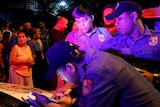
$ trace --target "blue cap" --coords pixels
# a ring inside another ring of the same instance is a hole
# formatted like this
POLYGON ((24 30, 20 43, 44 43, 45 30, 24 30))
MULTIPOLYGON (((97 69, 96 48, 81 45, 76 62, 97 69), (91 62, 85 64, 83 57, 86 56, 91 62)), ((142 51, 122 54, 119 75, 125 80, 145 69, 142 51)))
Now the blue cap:
POLYGON ((117 4, 114 10, 114 12, 106 16, 105 16, 107 20, 111 20, 119 16, 124 12, 129 11, 134 11, 139 14, 142 14, 142 9, 140 5, 133 1, 119 1, 121 2, 117 2, 117 4))
POLYGON ((68 61, 74 58, 75 58, 76 54, 77 56, 77 51, 74 51, 79 48, 69 42, 61 41, 57 41, 59 42, 54 43, 54 45, 48 49, 45 55, 47 59, 49 65, 49 69, 46 74, 45 73, 44 79, 48 81, 51 80, 54 75, 55 74, 56 74, 57 69, 61 67, 60 66, 64 65, 64 64, 68 63, 68 61))

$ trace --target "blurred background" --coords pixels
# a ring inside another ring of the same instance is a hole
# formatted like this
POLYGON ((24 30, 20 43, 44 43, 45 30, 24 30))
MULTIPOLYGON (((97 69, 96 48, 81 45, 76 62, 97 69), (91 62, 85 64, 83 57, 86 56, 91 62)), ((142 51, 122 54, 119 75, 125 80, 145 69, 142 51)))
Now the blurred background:
MULTIPOLYGON (((52 26, 55 22, 55 20, 58 16, 62 15, 65 16, 70 19, 72 18, 71 14, 74 7, 82 3, 85 5, 88 5, 95 9, 97 12, 97 16, 99 16, 101 15, 101 11, 104 6, 109 3, 114 3, 121 0, 11 0, 1 0, 0 7, 0 21, 7 20, 11 21, 13 22, 18 20, 23 22, 27 20, 31 21, 33 24, 39 21, 40 20, 45 20, 48 28, 52 26)), ((160 0, 133 0, 135 1, 141 5, 143 9, 153 7, 158 7, 160 4, 160 0)), ((95 24, 96 22, 99 26, 100 25, 102 21, 101 17, 97 18, 95 24)))

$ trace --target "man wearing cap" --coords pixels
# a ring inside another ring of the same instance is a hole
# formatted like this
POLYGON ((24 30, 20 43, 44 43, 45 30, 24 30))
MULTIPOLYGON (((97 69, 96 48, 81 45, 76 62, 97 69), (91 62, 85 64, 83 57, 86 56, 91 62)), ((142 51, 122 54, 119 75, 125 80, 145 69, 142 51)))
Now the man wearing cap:
POLYGON ((66 82, 70 82, 76 84, 83 78, 82 85, 83 83, 82 91, 83 95, 79 98, 72 98, 68 95, 65 94, 58 97, 57 99, 60 101, 61 105, 56 104, 49 101, 45 98, 36 93, 32 94, 36 96, 37 103, 41 104, 45 107, 63 107, 71 105, 75 105, 78 107, 159 107, 160 103, 160 93, 154 89, 153 85, 150 83, 132 66, 121 58, 106 52, 95 50, 90 48, 85 52, 80 51, 77 47, 70 43, 69 42, 59 41, 52 46, 46 53, 46 57, 47 57, 50 69, 47 74, 50 79, 57 71, 65 78, 66 82), (85 72, 81 72, 79 69, 79 64, 84 65, 85 72))
POLYGON ((119 1, 121 2, 117 2, 117 6, 115 8, 114 12, 106 16, 106 19, 114 19, 116 20, 115 24, 120 35, 117 36, 110 40, 107 46, 110 51, 111 49, 113 53, 116 52, 131 64, 136 67, 138 71, 140 71, 143 76, 149 81, 153 83, 156 89, 157 88, 160 92, 160 68, 158 71, 158 69, 160 65, 160 32, 151 30, 145 25, 142 22, 142 11, 141 6, 139 6, 136 2, 130 1, 119 1))

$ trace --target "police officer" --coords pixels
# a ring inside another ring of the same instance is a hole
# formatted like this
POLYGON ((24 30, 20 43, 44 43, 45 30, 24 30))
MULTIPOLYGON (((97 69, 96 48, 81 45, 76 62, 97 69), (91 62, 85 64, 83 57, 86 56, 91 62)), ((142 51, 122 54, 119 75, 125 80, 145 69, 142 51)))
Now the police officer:
POLYGON ((78 5, 80 6, 75 7, 72 13, 72 15, 74 18, 77 25, 78 29, 71 32, 67 35, 66 40, 67 41, 71 42, 71 43, 75 44, 81 48, 78 49, 82 50, 86 50, 88 48, 92 48, 98 50, 104 50, 109 39, 112 38, 112 37, 108 30, 102 27, 97 27, 94 25, 95 13, 96 12, 93 12, 91 8, 86 7, 82 5, 78 5))
MULTIPOLYGON (((60 96, 58 100, 61 102, 61 107, 65 107, 67 105, 75 105, 79 107, 136 107, 159 107, 160 103, 160 93, 154 89, 153 85, 150 83, 132 66, 121 58, 106 52, 94 50, 95 49, 90 49, 85 52, 79 51, 79 49, 72 44, 68 42, 58 41, 60 42, 55 43, 54 46, 49 49, 46 54, 50 67, 49 72, 48 70, 47 75, 51 75, 50 78, 54 75, 57 70, 64 79, 68 82, 77 84, 81 77, 82 79, 83 86, 82 90, 83 94, 80 98, 72 98, 68 95, 64 94, 60 96), (81 72, 78 68, 79 64, 84 66, 85 71, 84 77, 81 72)), ((32 93, 37 97, 36 101, 40 104, 44 105, 48 107, 60 107, 60 105, 55 106, 55 103, 51 103, 50 101, 46 101, 46 98, 40 96, 36 93, 32 93)))
POLYGON ((112 53, 115 53, 119 55, 129 62, 131 64, 136 67, 137 70, 141 72, 144 77, 148 80, 154 84, 155 88, 157 88, 160 92, 160 78, 158 73, 160 73, 160 69, 159 71, 158 68, 160 64, 160 32, 151 30, 145 25, 142 22, 142 13, 141 6, 139 6, 136 2, 130 1, 120 1, 122 2, 118 2, 114 12, 106 16, 107 19, 114 19, 114 17, 116 21, 115 23, 117 27, 117 29, 120 34, 110 40, 107 46, 110 51, 112 50, 112 53))

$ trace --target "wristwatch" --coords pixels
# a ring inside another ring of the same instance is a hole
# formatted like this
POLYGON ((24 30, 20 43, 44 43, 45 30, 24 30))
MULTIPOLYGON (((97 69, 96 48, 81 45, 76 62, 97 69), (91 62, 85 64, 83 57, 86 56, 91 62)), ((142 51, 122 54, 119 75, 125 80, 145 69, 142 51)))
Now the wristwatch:
POLYGON ((158 83, 159 84, 160 82, 160 78, 158 73, 154 73, 153 76, 153 81, 154 83, 158 83))
POLYGON ((156 73, 154 73, 153 75, 154 77, 158 77, 160 76, 156 73))

